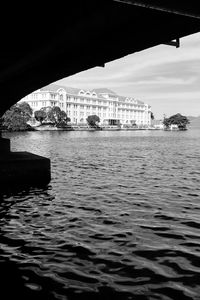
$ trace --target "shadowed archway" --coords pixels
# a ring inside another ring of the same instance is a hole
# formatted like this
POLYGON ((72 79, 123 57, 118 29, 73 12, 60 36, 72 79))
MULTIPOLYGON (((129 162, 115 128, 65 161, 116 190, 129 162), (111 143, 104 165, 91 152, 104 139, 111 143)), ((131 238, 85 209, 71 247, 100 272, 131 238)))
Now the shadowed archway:
POLYGON ((53 5, 42 7, 34 2, 21 5, 17 3, 15 7, 5 7, 3 11, 5 17, 0 19, 2 45, 0 51, 0 79, 1 91, 0 116, 13 104, 26 95, 39 88, 57 80, 96 66, 102 66, 106 63, 132 53, 191 34, 200 31, 200 13, 197 9, 197 1, 191 0, 189 9, 185 1, 181 1, 179 5, 163 1, 161 6, 160 1, 151 1, 151 6, 148 5, 148 1, 120 0, 108 0, 106 1, 85 1, 81 3, 71 1, 66 3, 65 7, 53 5))

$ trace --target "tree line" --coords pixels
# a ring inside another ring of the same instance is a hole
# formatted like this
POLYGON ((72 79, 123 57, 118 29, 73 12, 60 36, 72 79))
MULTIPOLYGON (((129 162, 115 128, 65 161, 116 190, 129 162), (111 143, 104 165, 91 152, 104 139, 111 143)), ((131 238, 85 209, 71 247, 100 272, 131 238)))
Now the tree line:
MULTIPOLYGON (((1 128, 10 131, 22 131, 33 130, 32 126, 29 123, 30 120, 34 119, 40 123, 40 125, 46 124, 51 125, 57 127, 66 127, 71 120, 64 111, 57 106, 50 107, 44 107, 39 110, 35 111, 34 114, 32 109, 27 102, 21 102, 14 105, 8 110, 4 114, 0 119, 1 128)), ((183 116, 179 113, 168 118, 164 118, 163 123, 166 129, 169 129, 171 125, 177 125, 179 130, 185 130, 188 124, 190 123, 187 117, 183 116)), ((96 115, 89 115, 86 119, 88 126, 95 128, 99 128, 100 118, 96 115)), ((151 120, 155 119, 153 113, 151 113, 151 120)))
POLYGON ((21 102, 14 105, 8 110, 7 110, 1 118, 1 128, 10 131, 22 131, 33 130, 32 126, 29 123, 34 117, 36 121, 39 121, 41 126, 43 123, 47 124, 51 124, 54 126, 59 127, 63 127, 67 125, 67 124, 70 120, 70 118, 68 118, 66 113, 58 107, 56 106, 43 108, 33 113, 33 111, 29 104, 25 102, 21 102))
MULTIPOLYGON (((38 110, 33 113, 33 110, 27 102, 21 102, 14 105, 8 110, 4 114, 0 119, 0 123, 1 129, 12 131, 23 131, 34 130, 32 126, 29 123, 33 118, 40 123, 40 125, 46 124, 51 125, 57 127, 66 127, 71 120, 64 111, 57 106, 50 107, 45 107, 38 110)), ((87 122, 90 127, 98 128, 99 127, 98 123, 100 122, 100 118, 95 115, 91 115, 87 117, 87 122)))

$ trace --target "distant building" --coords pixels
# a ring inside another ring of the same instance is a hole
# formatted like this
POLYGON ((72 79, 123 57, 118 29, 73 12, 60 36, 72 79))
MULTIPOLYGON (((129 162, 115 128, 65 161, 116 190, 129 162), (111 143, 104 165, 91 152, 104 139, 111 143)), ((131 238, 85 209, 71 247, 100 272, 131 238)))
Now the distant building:
POLYGON ((28 103, 34 111, 39 110, 44 107, 48 107, 59 106, 61 110, 65 111, 73 124, 87 124, 86 118, 90 115, 95 115, 99 116, 101 125, 106 124, 112 125, 125 124, 149 125, 151 124, 151 106, 131 97, 118 96, 115 92, 105 88, 101 89, 87 90, 62 86, 54 84, 50 84, 28 95, 19 101, 24 101, 28 103))
POLYGON ((174 124, 172 124, 168 127, 170 128, 165 128, 163 129, 174 130, 179 130, 178 125, 174 124))
POLYGON ((159 129, 164 129, 163 120, 155 120, 155 119, 151 121, 151 124, 154 128, 159 129))

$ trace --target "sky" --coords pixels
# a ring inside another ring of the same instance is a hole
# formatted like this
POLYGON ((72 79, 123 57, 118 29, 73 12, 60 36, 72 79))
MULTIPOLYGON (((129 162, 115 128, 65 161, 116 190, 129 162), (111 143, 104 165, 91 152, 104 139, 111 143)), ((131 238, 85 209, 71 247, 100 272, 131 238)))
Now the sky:
POLYGON ((168 117, 174 114, 179 113, 188 116, 200 116, 200 32, 180 39, 180 48, 165 45, 161 45, 151 48, 129 55, 117 60, 106 63, 104 68, 100 67, 93 68, 62 79, 54 83, 58 84, 91 90, 92 89, 105 87, 110 89, 122 96, 130 96, 151 105, 152 111, 156 119, 162 119, 164 115, 168 117))

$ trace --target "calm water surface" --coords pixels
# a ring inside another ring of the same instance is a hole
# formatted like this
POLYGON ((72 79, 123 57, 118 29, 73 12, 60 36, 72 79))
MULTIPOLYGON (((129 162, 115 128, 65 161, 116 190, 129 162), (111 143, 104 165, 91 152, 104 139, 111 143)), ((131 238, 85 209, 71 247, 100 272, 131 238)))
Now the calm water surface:
POLYGON ((4 135, 10 137, 13 151, 28 151, 51 158, 52 179, 48 186, 41 188, 33 188, 14 191, 1 192, 0 213, 0 281, 2 288, 6 290, 8 297, 11 290, 21 299, 19 295, 27 295, 27 299, 154 299, 200 299, 200 130, 189 130, 185 132, 146 131, 128 132, 40 132, 16 133, 4 135))

